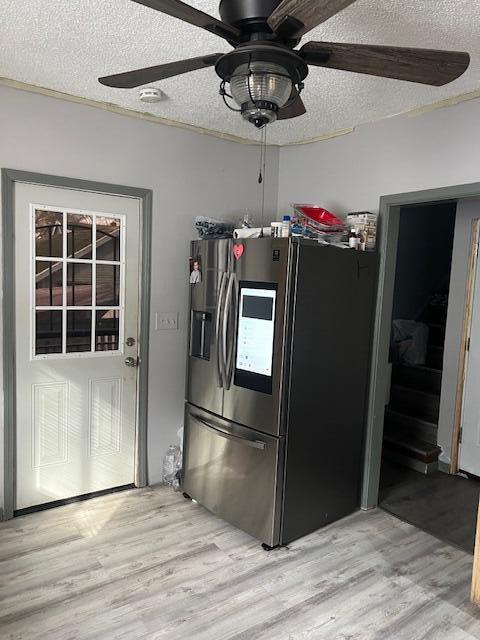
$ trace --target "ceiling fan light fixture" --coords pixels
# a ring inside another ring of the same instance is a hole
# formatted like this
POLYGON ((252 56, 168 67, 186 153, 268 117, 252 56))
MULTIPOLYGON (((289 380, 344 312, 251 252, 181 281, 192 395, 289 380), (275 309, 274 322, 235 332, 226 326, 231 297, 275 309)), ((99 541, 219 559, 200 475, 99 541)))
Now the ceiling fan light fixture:
POLYGON ((264 61, 257 61, 239 65, 234 71, 230 79, 230 91, 232 97, 240 108, 243 118, 259 128, 276 120, 277 111, 287 103, 292 89, 292 81, 286 69, 277 64, 264 61))

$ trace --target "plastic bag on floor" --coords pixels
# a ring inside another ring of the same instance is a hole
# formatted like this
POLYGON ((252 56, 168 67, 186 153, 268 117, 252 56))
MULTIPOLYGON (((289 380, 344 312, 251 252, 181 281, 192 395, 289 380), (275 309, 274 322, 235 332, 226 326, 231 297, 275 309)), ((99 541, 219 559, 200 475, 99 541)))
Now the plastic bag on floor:
POLYGON ((170 445, 168 448, 163 461, 163 468, 162 479, 164 484, 171 486, 176 490, 178 490, 180 486, 180 474, 182 466, 182 453, 180 447, 177 445, 170 445))
POLYGON ((410 320, 397 319, 393 321, 393 342, 397 360, 403 364, 412 365, 425 365, 427 351, 429 331, 427 325, 423 323, 410 320))

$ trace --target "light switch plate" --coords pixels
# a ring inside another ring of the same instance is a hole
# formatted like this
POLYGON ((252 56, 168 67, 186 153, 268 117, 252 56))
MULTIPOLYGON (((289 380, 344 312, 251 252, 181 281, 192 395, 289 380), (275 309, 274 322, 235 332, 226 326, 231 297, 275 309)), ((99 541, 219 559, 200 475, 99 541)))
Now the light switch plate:
POLYGON ((178 312, 155 312, 155 330, 178 330, 178 312))

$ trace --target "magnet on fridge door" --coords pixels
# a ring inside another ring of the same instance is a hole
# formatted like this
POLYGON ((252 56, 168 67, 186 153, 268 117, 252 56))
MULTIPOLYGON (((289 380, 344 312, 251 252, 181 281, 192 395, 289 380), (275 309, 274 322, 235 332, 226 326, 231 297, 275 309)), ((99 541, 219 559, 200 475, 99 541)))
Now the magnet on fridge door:
POLYGON ((201 282, 201 259, 199 255, 194 257, 190 257, 189 262, 190 277, 189 280, 190 284, 196 284, 201 282))
POLYGON ((245 248, 243 244, 234 244, 233 247, 233 253, 236 260, 238 260, 242 257, 245 248))

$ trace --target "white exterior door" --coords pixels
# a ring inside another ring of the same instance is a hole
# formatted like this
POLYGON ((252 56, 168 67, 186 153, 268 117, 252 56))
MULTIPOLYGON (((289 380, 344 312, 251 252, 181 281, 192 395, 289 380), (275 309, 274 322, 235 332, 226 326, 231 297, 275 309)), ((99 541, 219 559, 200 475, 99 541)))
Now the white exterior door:
POLYGON ((470 345, 466 368, 462 420, 462 437, 459 454, 459 469, 480 476, 480 260, 477 260, 474 286, 470 335, 470 345))
POLYGON ((140 204, 139 199, 16 182, 15 190, 16 434, 16 510, 28 507, 133 483, 135 467, 138 326, 139 314, 139 248, 140 204))

